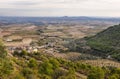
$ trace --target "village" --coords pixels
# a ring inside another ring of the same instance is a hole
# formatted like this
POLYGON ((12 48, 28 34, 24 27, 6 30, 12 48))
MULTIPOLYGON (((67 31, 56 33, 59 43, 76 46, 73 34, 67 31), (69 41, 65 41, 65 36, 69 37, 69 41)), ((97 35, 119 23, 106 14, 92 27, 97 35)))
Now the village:
POLYGON ((34 41, 30 38, 23 38, 19 36, 11 36, 5 39, 4 40, 5 45, 10 53, 14 53, 14 51, 18 51, 19 53, 23 51, 21 50, 24 50, 28 52, 29 53, 39 52, 39 50, 43 49, 47 49, 48 47, 52 47, 55 45, 52 43, 47 43, 43 45, 39 46, 36 44, 37 45, 32 44, 33 42, 34 41))
POLYGON ((5 47, 6 45, 7 50, 10 54, 14 54, 15 50, 16 51, 19 53, 21 53, 24 49, 27 53, 31 53, 40 52, 41 50, 45 50, 41 52, 47 53, 53 55, 55 54, 53 53, 58 53, 59 52, 58 49, 63 49, 65 48, 59 45, 57 45, 55 44, 59 42, 57 40, 55 41, 51 41, 54 39, 56 39, 56 36, 46 36, 48 37, 45 36, 40 38, 40 41, 43 42, 45 42, 42 40, 46 40, 44 41, 46 42, 40 45, 37 44, 38 41, 35 40, 36 37, 31 36, 33 37, 26 36, 28 37, 16 35, 12 35, 8 32, 3 32, 5 31, 1 32, 2 35, 3 33, 3 38, 2 39, 4 43, 5 47), (45 41, 49 39, 53 39, 50 41, 46 41, 48 42, 45 41))
MULTIPOLYGON (((63 52, 67 50, 67 48, 65 48, 62 44, 66 43, 68 41, 63 40, 63 38, 67 39, 71 38, 71 35, 70 34, 64 33, 64 29, 65 31, 67 28, 67 27, 60 26, 56 28, 57 27, 53 26, 50 25, 46 27, 39 27, 32 25, 26 25, 22 24, 24 25, 14 25, 2 27, 0 30, 0 38, 3 40, 4 44, 7 48, 8 52, 12 54, 16 51, 21 52, 23 50, 27 51, 29 53, 40 52, 38 51, 45 50, 42 52, 47 53, 49 53, 53 55, 55 53, 63 52)), ((81 35, 81 37, 84 37, 85 36, 82 32, 81 35)), ((68 29, 68 33, 70 32, 73 33, 68 29)), ((74 28, 69 27, 68 28, 72 29, 74 28)), ((77 30, 76 31, 75 29, 76 33, 77 33, 77 30)), ((77 28, 79 27, 75 28, 77 29, 77 28)), ((79 35, 79 32, 78 33, 79 35)))

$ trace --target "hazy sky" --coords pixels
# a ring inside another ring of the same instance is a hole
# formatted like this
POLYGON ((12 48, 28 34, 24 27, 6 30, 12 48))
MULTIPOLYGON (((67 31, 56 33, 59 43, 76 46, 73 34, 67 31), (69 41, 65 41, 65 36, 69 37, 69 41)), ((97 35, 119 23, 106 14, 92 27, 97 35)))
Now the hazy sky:
POLYGON ((107 16, 116 17, 120 17, 120 0, 0 0, 0 16, 107 16))

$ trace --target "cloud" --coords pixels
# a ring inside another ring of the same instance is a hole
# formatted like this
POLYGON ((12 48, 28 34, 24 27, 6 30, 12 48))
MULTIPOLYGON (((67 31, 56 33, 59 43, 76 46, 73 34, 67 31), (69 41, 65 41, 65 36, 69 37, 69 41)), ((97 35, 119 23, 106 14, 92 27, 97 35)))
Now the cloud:
POLYGON ((25 16, 29 15, 30 16, 61 16, 59 15, 63 16, 65 15, 72 16, 81 16, 85 15, 94 16, 92 15, 97 16, 120 16, 120 8, 118 7, 120 7, 119 3, 120 5, 120 0, 0 0, 0 15, 8 15, 12 16, 14 15, 23 16, 21 15, 25 16))
POLYGON ((36 2, 24 1, 16 1, 9 4, 14 5, 20 5, 24 6, 29 5, 33 5, 31 6, 35 5, 40 4, 36 2))

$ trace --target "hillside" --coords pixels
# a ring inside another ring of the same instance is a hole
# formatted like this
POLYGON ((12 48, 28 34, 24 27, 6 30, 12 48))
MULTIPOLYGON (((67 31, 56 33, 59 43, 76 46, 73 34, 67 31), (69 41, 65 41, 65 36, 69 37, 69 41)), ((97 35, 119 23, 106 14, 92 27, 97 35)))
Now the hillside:
POLYGON ((110 56, 118 60, 120 60, 120 25, 117 25, 113 26, 99 33, 92 37, 88 38, 87 39, 87 44, 93 49, 101 52, 102 53, 104 54, 102 55, 110 56))
MULTIPOLYGON (((99 57, 106 58, 114 59, 120 61, 120 25, 114 25, 116 26, 112 26, 108 28, 107 29, 100 32, 95 35, 90 37, 86 37, 82 39, 76 39, 71 41, 67 44, 65 45, 69 50, 70 51, 79 52, 84 54, 88 53, 86 54, 94 55, 99 57)), ((87 55, 87 59, 89 58, 90 59, 94 59, 94 57, 90 56, 92 57, 88 57, 87 55)), ((86 59, 86 57, 84 58, 81 59, 86 59)))
POLYGON ((71 61, 59 58, 55 58, 47 55, 42 55, 43 52, 29 53, 28 52, 24 50, 20 52, 16 51, 15 51, 13 55, 6 51, 4 45, 0 42, 0 75, 0 79, 120 79, 119 73, 120 75, 120 70, 119 68, 103 67, 99 67, 86 64, 83 63, 84 61, 73 62, 71 61))

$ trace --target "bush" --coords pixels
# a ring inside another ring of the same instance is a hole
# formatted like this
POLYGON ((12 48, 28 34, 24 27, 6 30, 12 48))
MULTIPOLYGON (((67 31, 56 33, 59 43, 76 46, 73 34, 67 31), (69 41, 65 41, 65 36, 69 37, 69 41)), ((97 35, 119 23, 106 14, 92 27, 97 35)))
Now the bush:
POLYGON ((23 76, 27 77, 28 75, 33 73, 33 71, 29 68, 23 68, 22 72, 23 76))
POLYGON ((46 61, 42 63, 39 68, 39 73, 41 74, 52 75, 53 73, 53 65, 48 61, 46 61))
POLYGON ((88 78, 89 79, 104 79, 104 75, 105 77, 104 72, 101 68, 97 68, 93 70, 89 73, 88 78))
POLYGON ((36 60, 32 58, 29 60, 28 66, 31 68, 37 68, 38 64, 36 60))
POLYGON ((15 76, 14 79, 26 79, 20 74, 19 74, 15 76))
POLYGON ((14 71, 13 64, 11 62, 11 60, 5 59, 0 59, 0 76, 3 77, 1 76, 6 76, 12 73, 13 69, 14 71))

